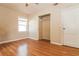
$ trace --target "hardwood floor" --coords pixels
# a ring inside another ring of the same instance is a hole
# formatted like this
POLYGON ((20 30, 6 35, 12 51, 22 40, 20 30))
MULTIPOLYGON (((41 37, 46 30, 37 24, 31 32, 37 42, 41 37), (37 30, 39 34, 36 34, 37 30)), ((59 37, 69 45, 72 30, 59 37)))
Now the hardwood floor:
POLYGON ((63 46, 51 44, 48 42, 43 40, 37 41, 29 39, 24 39, 19 41, 7 43, 5 44, 1 44, 0 47, 0 55, 3 56, 17 56, 18 52, 17 54, 18 48, 18 47, 22 45, 23 44, 28 45, 28 50, 27 48, 28 52, 28 55, 31 56, 79 56, 79 49, 78 48, 74 48, 63 46))

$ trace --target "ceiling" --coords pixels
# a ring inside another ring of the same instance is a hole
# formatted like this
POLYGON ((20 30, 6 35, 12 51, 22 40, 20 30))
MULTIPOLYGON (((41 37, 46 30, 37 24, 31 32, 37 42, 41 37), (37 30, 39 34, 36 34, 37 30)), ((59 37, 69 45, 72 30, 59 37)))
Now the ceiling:
POLYGON ((72 6, 79 5, 78 3, 60 3, 56 6, 52 5, 55 3, 40 3, 37 5, 33 3, 29 3, 29 6, 26 7, 26 5, 25 7, 26 3, 0 3, 0 6, 2 6, 13 9, 17 11, 18 11, 28 14, 33 14, 41 11, 42 10, 50 9, 56 7, 68 7, 72 6))

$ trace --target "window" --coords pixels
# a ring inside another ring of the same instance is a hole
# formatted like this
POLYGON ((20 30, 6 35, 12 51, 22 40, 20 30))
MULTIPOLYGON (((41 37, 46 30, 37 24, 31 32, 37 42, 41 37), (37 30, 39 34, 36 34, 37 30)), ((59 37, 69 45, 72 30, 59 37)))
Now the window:
POLYGON ((27 19, 23 18, 24 17, 19 17, 18 20, 18 31, 21 32, 25 32, 26 31, 27 23, 27 19))

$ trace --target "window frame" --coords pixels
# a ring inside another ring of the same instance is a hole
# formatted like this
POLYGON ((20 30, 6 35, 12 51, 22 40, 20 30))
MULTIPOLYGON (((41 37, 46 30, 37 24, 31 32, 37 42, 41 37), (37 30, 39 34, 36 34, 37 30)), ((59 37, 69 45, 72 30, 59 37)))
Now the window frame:
POLYGON ((21 32, 26 32, 27 30, 27 19, 23 17, 18 17, 18 31, 21 32), (24 27, 24 30, 21 28, 24 27), (20 24, 20 22, 21 22, 21 23, 20 24), (23 24, 23 22, 24 22, 24 23, 23 24))

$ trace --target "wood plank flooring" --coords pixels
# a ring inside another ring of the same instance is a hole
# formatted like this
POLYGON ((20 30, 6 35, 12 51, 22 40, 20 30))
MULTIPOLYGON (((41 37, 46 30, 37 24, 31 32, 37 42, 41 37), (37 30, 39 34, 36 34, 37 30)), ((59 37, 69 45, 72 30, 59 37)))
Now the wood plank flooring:
POLYGON ((2 44, 0 46, 0 56, 17 56, 18 52, 17 54, 18 48, 18 47, 22 45, 23 44, 28 45, 28 55, 31 56, 79 56, 79 49, 78 48, 74 48, 63 46, 52 44, 49 43, 49 42, 42 40, 37 41, 35 40, 28 39, 25 39, 21 40, 13 42, 2 44))

